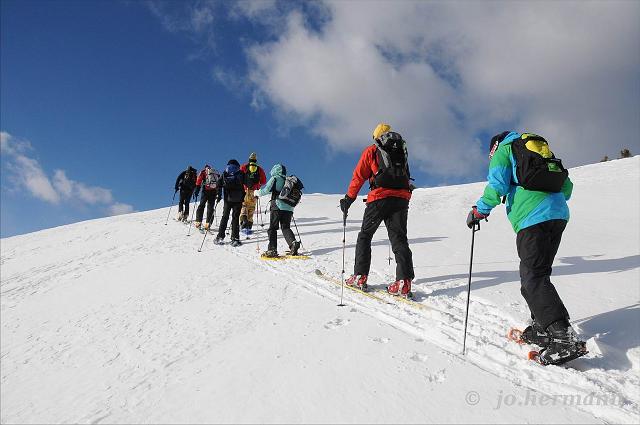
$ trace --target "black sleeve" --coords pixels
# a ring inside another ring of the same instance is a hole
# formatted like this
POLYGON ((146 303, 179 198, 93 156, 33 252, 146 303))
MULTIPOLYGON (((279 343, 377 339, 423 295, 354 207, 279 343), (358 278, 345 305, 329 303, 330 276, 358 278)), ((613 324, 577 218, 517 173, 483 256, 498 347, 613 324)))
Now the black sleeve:
POLYGON ((181 181, 183 180, 186 173, 186 171, 183 171, 183 172, 179 174, 176 180, 175 185, 175 190, 177 191, 179 189, 181 181))

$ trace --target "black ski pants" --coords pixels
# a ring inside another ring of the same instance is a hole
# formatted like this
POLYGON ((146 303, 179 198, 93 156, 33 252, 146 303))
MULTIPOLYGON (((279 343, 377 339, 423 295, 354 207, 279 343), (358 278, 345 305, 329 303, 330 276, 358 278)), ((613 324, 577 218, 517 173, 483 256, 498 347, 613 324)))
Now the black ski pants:
POLYGON ((188 216, 190 209, 190 202, 193 192, 193 190, 184 189, 180 189, 180 196, 178 212, 183 212, 184 210, 184 214, 188 216))
POLYGON ((371 241, 380 224, 384 221, 395 257, 396 265, 396 279, 414 279, 412 256, 407 237, 407 225, 409 201, 403 198, 389 197, 367 203, 363 218, 362 226, 357 239, 355 259, 354 274, 360 275, 369 273, 371 261, 371 241))
POLYGON ((268 231, 267 231, 269 239, 268 250, 272 250, 277 251, 277 232, 280 227, 282 229, 282 233, 289 248, 291 248, 292 244, 295 240, 295 236, 290 227, 293 215, 293 211, 286 211, 273 208, 270 212, 270 225, 268 231))
POLYGON ((217 237, 221 239, 224 239, 229 217, 231 214, 231 240, 239 240, 239 218, 242 206, 242 202, 232 202, 224 201, 224 207, 222 217, 220 221, 217 237))
POLYGON ((206 222, 211 224, 213 216, 214 210, 214 205, 216 200, 217 194, 217 190, 203 190, 201 195, 201 199, 196 212, 196 222, 202 222, 205 208, 205 203, 207 207, 206 222))
POLYGON ((550 278, 552 271, 552 264, 557 253, 561 240, 562 234, 567 224, 567 220, 550 220, 526 228, 519 231, 516 239, 517 249, 520 260, 521 293, 528 305, 534 320, 544 328, 558 320, 569 319, 569 315, 550 278))

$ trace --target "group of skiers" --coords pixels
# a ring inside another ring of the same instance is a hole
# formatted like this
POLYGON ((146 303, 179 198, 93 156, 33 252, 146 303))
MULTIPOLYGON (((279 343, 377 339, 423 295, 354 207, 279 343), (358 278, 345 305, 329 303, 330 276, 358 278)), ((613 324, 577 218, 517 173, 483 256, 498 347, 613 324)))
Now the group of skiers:
MULTIPOLYGON (((586 354, 585 343, 579 340, 569 322, 569 314, 550 279, 553 262, 569 217, 568 203, 573 185, 559 159, 555 158, 544 138, 535 134, 506 131, 494 136, 490 142, 488 183, 482 196, 468 214, 466 224, 474 233, 481 220, 486 220, 494 207, 505 202, 508 217, 517 235, 516 246, 520 261, 521 292, 531 312, 531 323, 519 336, 520 342, 542 346, 538 360, 544 364, 560 364, 586 354)), ((348 211, 366 181, 370 186, 360 232, 357 239, 353 274, 345 280, 345 284, 366 291, 371 261, 371 241, 380 224, 384 221, 396 262, 396 279, 387 286, 388 294, 410 298, 414 273, 412 255, 407 236, 408 209, 414 186, 409 172, 407 142, 385 122, 375 126, 372 136, 374 143, 364 149, 356 166, 346 194, 339 202, 345 228, 348 211)), ((280 164, 273 166, 268 183, 253 153, 248 162, 242 166, 232 159, 214 185, 206 184, 211 168, 207 166, 196 179, 192 166, 177 177, 176 190, 180 189, 180 217, 187 217, 191 193, 204 185, 203 194, 196 218, 196 228, 200 225, 205 203, 222 196, 220 190, 224 189, 225 205, 216 243, 223 241, 229 213, 232 209, 232 245, 239 245, 238 223, 251 230, 255 197, 272 194, 268 250, 262 255, 277 256, 277 231, 280 226, 291 253, 296 256, 300 245, 290 228, 295 203, 287 202, 279 196, 287 180, 286 168, 280 164), (240 176, 235 184, 231 178, 236 173, 240 176), (256 172, 256 178, 246 178, 256 172), (205 196, 207 189, 214 194, 205 196)), ((212 209, 208 209, 204 228, 210 226, 212 209)))
POLYGON ((241 165, 236 159, 230 159, 221 174, 207 163, 198 175, 191 165, 177 176, 174 193, 180 192, 177 221, 187 221, 189 214, 189 204, 192 198, 197 202, 201 189, 202 193, 197 211, 194 226, 206 232, 210 230, 216 207, 224 198, 223 210, 214 244, 223 244, 227 227, 231 218, 231 246, 236 247, 242 245, 240 238, 240 229, 248 236, 252 234, 258 196, 271 195, 270 208, 270 225, 268 231, 269 241, 268 250, 262 254, 266 257, 278 257, 277 242, 277 231, 281 227, 291 255, 297 255, 302 242, 296 240, 290 226, 295 205, 299 202, 302 188, 289 188, 289 192, 285 191, 287 179, 285 165, 275 164, 271 170, 268 182, 263 168, 257 162, 257 155, 254 151, 249 157, 248 162, 241 165), (203 223, 205 205, 207 213, 203 223), (290 191, 297 191, 297 196, 290 191))

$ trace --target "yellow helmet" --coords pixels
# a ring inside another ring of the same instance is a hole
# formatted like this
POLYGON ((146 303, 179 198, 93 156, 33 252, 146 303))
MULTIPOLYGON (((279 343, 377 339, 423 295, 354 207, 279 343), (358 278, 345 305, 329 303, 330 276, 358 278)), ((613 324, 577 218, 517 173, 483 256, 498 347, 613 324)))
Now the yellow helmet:
POLYGON ((389 124, 383 123, 379 123, 373 131, 372 135, 374 140, 378 139, 381 135, 391 130, 391 128, 389 124))

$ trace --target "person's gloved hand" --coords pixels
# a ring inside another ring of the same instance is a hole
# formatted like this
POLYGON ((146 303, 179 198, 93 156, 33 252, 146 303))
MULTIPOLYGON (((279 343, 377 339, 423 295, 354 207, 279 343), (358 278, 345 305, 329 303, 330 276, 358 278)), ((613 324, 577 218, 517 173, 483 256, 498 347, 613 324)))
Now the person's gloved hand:
POLYGON ((340 200, 340 208, 344 214, 347 214, 348 210, 353 202, 355 201, 355 198, 352 198, 347 195, 345 195, 343 199, 340 200))
POLYGON ((476 206, 473 206, 471 211, 469 213, 466 220, 467 225, 470 229, 474 227, 476 225, 482 220, 488 218, 489 214, 486 215, 481 213, 478 211, 476 206))

